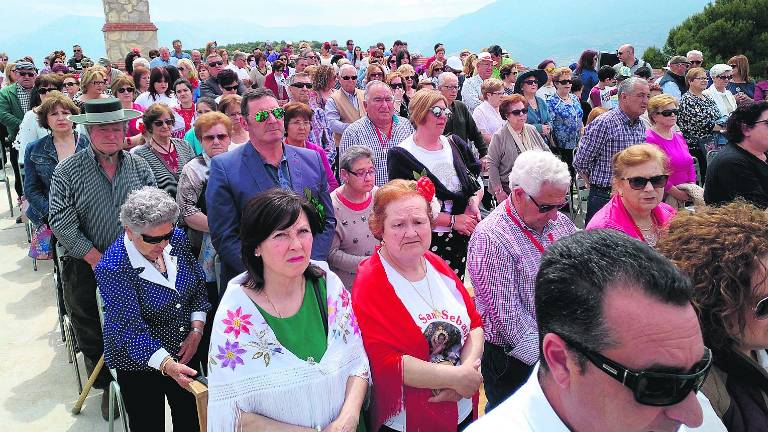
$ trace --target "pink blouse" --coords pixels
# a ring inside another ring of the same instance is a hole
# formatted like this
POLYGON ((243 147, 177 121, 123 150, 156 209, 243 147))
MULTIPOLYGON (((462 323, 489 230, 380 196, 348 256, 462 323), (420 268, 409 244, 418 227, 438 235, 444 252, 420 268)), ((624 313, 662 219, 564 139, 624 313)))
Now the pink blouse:
POLYGON ((646 129, 646 141, 656 145, 669 157, 670 176, 664 191, 668 191, 673 186, 686 183, 696 183, 696 175, 693 158, 690 153, 686 141, 680 132, 674 132, 672 139, 667 139, 661 136, 651 129, 646 129))

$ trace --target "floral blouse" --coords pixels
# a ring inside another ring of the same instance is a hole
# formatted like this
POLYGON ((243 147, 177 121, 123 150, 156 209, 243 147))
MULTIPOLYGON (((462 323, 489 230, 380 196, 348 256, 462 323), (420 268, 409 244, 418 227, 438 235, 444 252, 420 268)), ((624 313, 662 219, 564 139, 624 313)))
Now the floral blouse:
POLYGON ((566 103, 562 98, 556 95, 548 99, 546 103, 552 120, 552 134, 554 138, 554 142, 557 147, 565 149, 574 149, 578 142, 583 125, 581 120, 583 115, 583 110, 579 101, 573 94, 569 94, 570 103, 566 103))
POLYGON ((689 146, 694 146, 701 140, 709 137, 713 134, 712 130, 716 122, 720 117, 720 112, 715 102, 706 96, 698 97, 687 91, 680 99, 679 111, 677 120, 677 124, 681 131, 689 146))
POLYGON ((313 93, 310 99, 310 107, 313 111, 313 115, 311 121, 311 131, 308 138, 309 141, 325 150, 330 165, 333 166, 335 162, 337 150, 335 143, 331 136, 328 122, 325 111, 325 100, 315 93, 313 93))

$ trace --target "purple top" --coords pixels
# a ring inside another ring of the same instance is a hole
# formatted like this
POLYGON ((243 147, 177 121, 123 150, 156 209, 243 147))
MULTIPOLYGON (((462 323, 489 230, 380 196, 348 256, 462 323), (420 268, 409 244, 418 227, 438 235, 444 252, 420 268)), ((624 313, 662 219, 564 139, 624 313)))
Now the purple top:
POLYGON ((670 176, 664 191, 668 191, 673 186, 686 183, 696 183, 696 176, 693 158, 690 153, 686 142, 683 136, 680 132, 674 132, 672 139, 665 139, 654 131, 649 128, 646 132, 646 142, 654 144, 660 148, 669 158, 670 176))
POLYGON ((756 84, 753 98, 757 102, 763 101, 768 99, 768 80, 762 81, 756 84))
POLYGON ((328 184, 328 191, 329 193, 339 187, 338 181, 336 179, 329 163, 327 155, 324 149, 318 146, 307 140, 305 143, 305 147, 310 150, 317 152, 321 157, 321 161, 325 170, 328 184))

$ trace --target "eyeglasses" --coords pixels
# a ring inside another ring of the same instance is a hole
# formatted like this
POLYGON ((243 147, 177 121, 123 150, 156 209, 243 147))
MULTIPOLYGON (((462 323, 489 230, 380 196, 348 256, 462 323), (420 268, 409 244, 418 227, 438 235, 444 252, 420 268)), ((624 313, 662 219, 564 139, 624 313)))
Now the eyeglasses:
POLYGON ((222 86, 222 88, 228 91, 232 91, 236 90, 239 86, 238 84, 233 84, 235 85, 227 86, 222 86))
POLYGON ((412 75, 408 76, 404 76, 403 79, 411 81, 414 80, 415 77, 412 75))
POLYGON ((221 66, 223 65, 223 61, 218 61, 214 62, 209 62, 208 65, 210 67, 214 67, 221 66))
POLYGON ((507 115, 518 116, 523 115, 527 115, 528 111, 528 108, 523 108, 521 109, 514 109, 507 112, 507 115))
POLYGON ((400 83, 390 83, 389 85, 393 90, 395 89, 404 88, 404 84, 400 83))
POLYGON ((454 91, 459 89, 459 86, 456 85, 452 86, 443 85, 441 87, 447 90, 454 90, 454 91))
POLYGON ((764 123, 768 124, 768 119, 764 120, 756 121, 754 123, 754 127, 755 126, 759 124, 764 123))
POLYGON ((733 75, 720 75, 716 78, 723 80, 731 80, 733 77, 733 75))
POLYGON ((375 174, 375 170, 374 169, 366 170, 361 170, 363 169, 356 171, 348 171, 348 173, 353 175, 359 178, 364 178, 369 176, 374 178, 375 174))
POLYGON ((79 85, 77 84, 79 83, 70 81, 71 82, 65 82, 64 85, 68 87, 77 86, 79 85))
POLYGON ((369 75, 369 77, 383 77, 384 75, 383 73, 379 72, 374 72, 369 75))
POLYGON ((287 124, 290 125, 301 127, 309 127, 311 126, 311 122, 306 120, 292 120, 287 124))
POLYGON ((125 87, 117 89, 118 93, 124 93, 128 92, 129 93, 133 93, 135 89, 134 87, 125 87))
POLYGON ((696 77, 691 79, 692 81, 701 80, 708 80, 708 77, 706 76, 698 76, 700 77, 696 77))
POLYGON ((754 314, 756 319, 761 320, 768 318, 768 296, 758 301, 754 308, 754 314))
POLYGON ((221 142, 230 137, 229 136, 228 134, 221 133, 223 134, 207 135, 203 135, 203 141, 208 142, 212 142, 215 140, 217 140, 221 142))
POLYGON ((524 80, 523 83, 529 85, 538 85, 538 84, 537 80, 524 80))
POLYGON ((49 92, 54 91, 59 91, 62 89, 55 87, 41 87, 43 88, 38 88, 37 91, 39 95, 43 95, 49 92))
POLYGON ((703 358, 687 373, 667 373, 650 370, 634 371, 596 352, 592 351, 580 344, 560 336, 571 347, 586 357, 596 367, 625 386, 632 390, 635 401, 642 405, 655 406, 671 406, 681 402, 692 392, 697 393, 702 386, 710 370, 712 362, 712 354, 710 349, 705 346, 703 358))
POLYGON ((312 89, 313 87, 312 83, 295 83, 291 84, 291 87, 298 88, 303 88, 312 89))
POLYGON ((442 73, 445 70, 442 68, 435 68, 434 70, 433 68, 433 73, 438 72, 442 73))
POLYGON ((165 120, 156 120, 152 122, 153 126, 157 127, 161 127, 164 125, 170 126, 174 125, 175 121, 174 119, 167 119, 165 120))
POLYGON ((737 68, 737 65, 735 64, 728 64, 729 67, 733 68, 737 68))
POLYGON ((702 61, 697 60, 693 60, 689 62, 694 65, 698 65, 702 64, 702 61))
POLYGON ((389 104, 394 103, 394 97, 390 96, 386 97, 376 97, 371 100, 373 103, 377 104, 381 104, 385 103, 389 104))
POLYGON ((31 72, 17 71, 17 74, 21 77, 35 77, 37 73, 31 72))
POLYGON ((96 86, 105 85, 107 84, 105 80, 104 82, 103 80, 101 81, 91 81, 91 84, 96 86))
POLYGON ((277 107, 271 110, 266 110, 257 112, 253 115, 255 120, 260 123, 266 121, 269 117, 270 112, 274 117, 275 119, 279 120, 283 118, 285 113, 285 109, 277 107))
POLYGON ((152 244, 158 244, 164 241, 170 241, 174 233, 173 229, 165 235, 157 236, 150 236, 145 234, 141 234, 142 239, 145 243, 152 244))
POLYGON ((353 80, 357 78, 356 76, 340 76, 341 79, 346 80, 353 80))
POLYGON ((670 175, 658 175, 649 178, 643 177, 638 177, 622 178, 622 180, 626 180, 631 188, 635 190, 641 190, 645 189, 649 181, 655 190, 666 186, 669 176, 670 175))
POLYGON ((439 118, 444 116, 449 118, 452 114, 451 110, 448 108, 442 108, 438 106, 435 106, 430 109, 430 111, 435 117, 439 118))
POLYGON ((573 83, 573 80, 565 79, 567 80, 561 80, 557 81, 559 84, 564 85, 568 85, 573 83))
POLYGON ((538 208, 539 213, 546 213, 556 209, 558 210, 566 206, 569 203, 565 202, 558 204, 539 204, 531 195, 526 192, 526 193, 531 200, 538 208))
POLYGON ((679 111, 679 109, 670 109, 666 110, 660 111, 657 113, 660 114, 665 117, 669 117, 673 115, 677 115, 679 111))

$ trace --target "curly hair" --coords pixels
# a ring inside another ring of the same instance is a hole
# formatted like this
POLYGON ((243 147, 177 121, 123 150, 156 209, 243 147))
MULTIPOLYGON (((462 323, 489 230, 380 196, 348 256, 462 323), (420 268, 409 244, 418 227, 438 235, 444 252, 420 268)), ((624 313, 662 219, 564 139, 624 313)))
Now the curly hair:
POLYGON ((760 265, 760 261, 768 252, 768 214, 752 205, 740 200, 721 207, 707 207, 691 212, 680 212, 670 225, 668 234, 660 239, 657 248, 661 253, 674 262, 679 269, 690 277, 694 286, 693 303, 700 320, 705 344, 712 349, 728 349, 738 344, 746 326, 747 318, 756 300, 752 279, 760 265))

